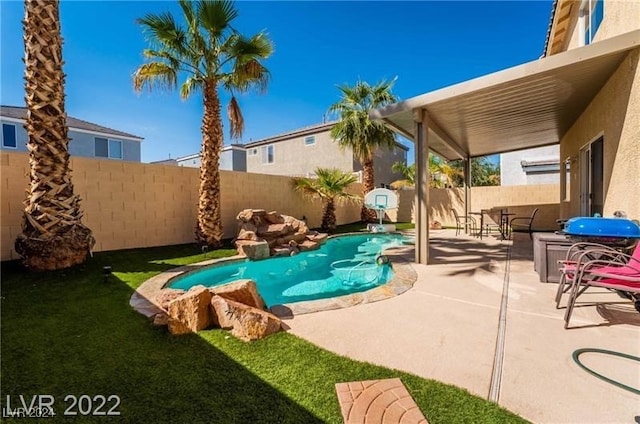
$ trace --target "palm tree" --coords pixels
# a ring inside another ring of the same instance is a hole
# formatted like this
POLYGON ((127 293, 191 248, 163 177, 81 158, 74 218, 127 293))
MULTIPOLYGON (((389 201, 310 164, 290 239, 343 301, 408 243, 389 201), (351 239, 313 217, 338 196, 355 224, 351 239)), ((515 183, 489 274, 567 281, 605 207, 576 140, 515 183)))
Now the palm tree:
POLYGON ((349 185, 357 181, 357 177, 350 173, 346 173, 338 169, 317 168, 315 171, 317 178, 311 178, 297 177, 292 179, 292 185, 295 190, 306 196, 313 198, 321 198, 323 205, 323 211, 321 229, 325 231, 333 231, 336 227, 335 206, 337 201, 343 201, 359 199, 359 197, 345 191, 349 185))
POLYGON ((431 187, 438 188, 445 188, 453 185, 453 179, 455 172, 448 162, 431 153, 429 155, 429 170, 432 177, 430 184, 431 187))
MULTIPOLYGON (((453 184, 454 169, 446 161, 431 153, 429 153, 429 171, 432 177, 430 183, 430 187, 437 188, 445 188, 453 184)), ((398 161, 392 165, 392 170, 403 175, 403 179, 392 182, 391 185, 394 189, 401 189, 407 187, 415 187, 416 168, 415 164, 407 166, 406 163, 398 161)))
MULTIPOLYGON (((381 147, 390 149, 394 147, 396 139, 394 133, 381 122, 371 120, 369 116, 370 111, 397 101, 396 95, 392 95, 391 90, 394 80, 390 81, 383 81, 376 85, 372 86, 365 82, 359 81, 352 87, 345 85, 337 86, 341 93, 341 100, 331 106, 328 111, 339 114, 339 120, 332 128, 331 135, 343 149, 348 147, 352 149, 354 156, 361 162, 363 169, 363 196, 374 188, 374 162, 373 158, 376 148, 381 147)), ((376 212, 362 205, 361 220, 367 222, 376 222, 376 212)))
POLYGON ((254 88, 264 93, 270 74, 261 62, 273 52, 273 46, 265 33, 260 32, 249 38, 243 36, 232 27, 231 22, 239 15, 232 2, 224 0, 201 0, 197 1, 179 0, 187 27, 179 26, 170 13, 158 14, 149 14, 137 20, 148 37, 150 48, 143 51, 149 61, 138 68, 133 77, 134 88, 138 91, 155 86, 172 89, 176 87, 179 76, 185 77, 180 87, 180 95, 184 100, 196 92, 202 92, 204 108, 202 123, 201 165, 198 209, 196 229, 196 238, 199 243, 214 248, 220 246, 223 234, 221 216, 219 158, 223 143, 223 129, 219 88, 225 89, 231 96, 227 110, 232 138, 240 138, 244 128, 244 121, 235 94, 246 92, 254 88))
POLYGON ((401 189, 415 186, 415 180, 416 168, 415 164, 410 165, 408 166, 405 162, 397 161, 392 166, 392 171, 399 173, 403 176, 403 179, 395 181, 391 183, 391 187, 397 190, 401 189))
POLYGON ((22 225, 22 232, 15 241, 15 250, 22 258, 23 263, 27 268, 40 271, 62 269, 84 262, 95 242, 91 230, 81 223, 82 214, 79 196, 75 194, 71 178, 68 145, 68 129, 66 121, 64 88, 65 76, 62 69, 62 40, 60 30, 59 1, 43 0, 25 0, 25 19, 23 23, 25 46, 25 97, 27 108, 27 117, 25 127, 27 131, 30 171, 22 225))

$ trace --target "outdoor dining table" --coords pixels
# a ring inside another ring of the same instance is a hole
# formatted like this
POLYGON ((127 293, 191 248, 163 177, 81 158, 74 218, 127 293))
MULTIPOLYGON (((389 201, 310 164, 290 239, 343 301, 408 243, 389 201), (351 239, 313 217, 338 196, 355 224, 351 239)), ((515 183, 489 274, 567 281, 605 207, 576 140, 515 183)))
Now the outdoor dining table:
POLYGON ((477 212, 471 211, 469 213, 470 215, 479 216, 480 218, 480 225, 479 230, 476 236, 482 239, 482 235, 484 224, 484 214, 488 212, 488 210, 484 209, 483 209, 479 212, 475 211, 477 212))
POLYGON ((509 213, 507 209, 501 208, 499 210, 500 216, 500 220, 498 228, 501 234, 501 239, 504 240, 509 239, 510 221, 510 217, 516 215, 516 213, 509 213))
MULTIPOLYGON (((510 216, 517 215, 514 213, 509 213, 506 208, 494 208, 490 209, 481 209, 481 212, 473 211, 469 212, 470 215, 479 216, 480 218, 480 227, 478 232, 476 235, 482 240, 482 233, 484 229, 484 216, 493 214, 498 213, 500 214, 498 225, 498 229, 501 236, 501 240, 505 240, 509 238, 509 226, 510 216)), ((487 229, 487 236, 488 234, 488 227, 487 229)))

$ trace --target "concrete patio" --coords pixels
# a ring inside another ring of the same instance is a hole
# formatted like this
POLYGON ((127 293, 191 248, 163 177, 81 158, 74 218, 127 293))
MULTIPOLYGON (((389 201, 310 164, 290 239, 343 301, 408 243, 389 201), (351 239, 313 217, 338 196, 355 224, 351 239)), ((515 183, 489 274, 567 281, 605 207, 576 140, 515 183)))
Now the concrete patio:
MULTIPOLYGON (((479 396, 489 399, 533 422, 542 423, 640 423, 640 397, 590 375, 574 362, 571 355, 579 348, 594 348, 640 356, 640 316, 629 302, 614 293, 584 293, 572 317, 572 329, 563 329, 564 309, 556 310, 554 300, 557 284, 541 283, 533 269, 531 242, 527 235, 516 234, 514 241, 500 241, 490 237, 480 240, 465 235, 456 236, 453 230, 431 231, 430 266, 413 264, 419 278, 412 289, 394 298, 347 308, 295 316, 287 321, 291 332, 331 351, 357 359, 402 370, 462 387, 479 396), (607 302, 593 307, 594 300, 607 302)), ((637 389, 640 385, 640 362, 597 353, 585 353, 579 357, 586 366, 607 377, 637 389)), ((395 254, 413 257, 413 250, 409 247, 395 254)))

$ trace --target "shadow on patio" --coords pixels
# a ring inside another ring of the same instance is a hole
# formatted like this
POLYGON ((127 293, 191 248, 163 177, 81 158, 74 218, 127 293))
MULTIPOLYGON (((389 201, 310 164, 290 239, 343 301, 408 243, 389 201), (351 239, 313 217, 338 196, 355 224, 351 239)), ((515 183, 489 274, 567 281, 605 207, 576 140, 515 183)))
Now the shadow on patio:
MULTIPOLYGON (((461 235, 456 237, 454 230, 439 230, 430 232, 430 265, 413 264, 419 278, 411 290, 395 298, 345 309, 298 316, 289 322, 292 332, 326 348, 355 358, 400 369, 456 385, 487 398, 494 391, 498 403, 534 422, 632 422, 637 413, 637 399, 634 394, 600 380, 581 369, 571 357, 577 349, 596 348, 640 356, 640 329, 636 325, 637 315, 623 310, 627 305, 618 304, 622 299, 614 293, 597 294, 611 303, 576 308, 572 320, 578 328, 569 331, 563 328, 564 310, 555 308, 556 284, 540 282, 533 268, 531 241, 527 234, 516 234, 515 241, 483 240, 461 235), (499 335, 499 322, 504 323, 504 333, 499 335), (607 404, 606 412, 598 406, 607 404)), ((637 363, 600 355, 588 355, 588 366, 623 384, 636 387, 640 372, 637 363)), ((403 248, 402 256, 410 258, 414 250, 403 248)))

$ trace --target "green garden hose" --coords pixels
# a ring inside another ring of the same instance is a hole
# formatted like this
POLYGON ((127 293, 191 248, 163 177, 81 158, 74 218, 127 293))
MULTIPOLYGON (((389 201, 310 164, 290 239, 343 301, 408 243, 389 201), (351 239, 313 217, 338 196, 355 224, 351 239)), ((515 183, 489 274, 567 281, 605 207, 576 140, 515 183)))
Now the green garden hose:
POLYGON ((619 382, 604 376, 594 371, 587 367, 579 360, 579 356, 584 353, 602 353, 633 360, 639 362, 640 362, 640 358, 638 357, 623 353, 601 349, 591 348, 582 348, 573 352, 572 357, 574 361, 583 369, 592 375, 615 386, 631 392, 640 395, 640 390, 623 384, 619 382))

